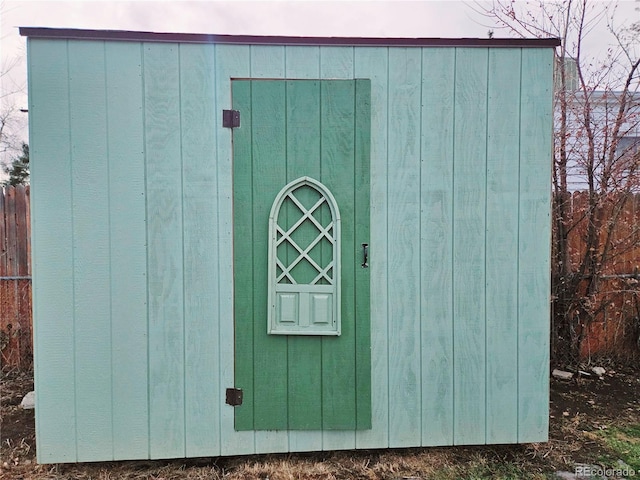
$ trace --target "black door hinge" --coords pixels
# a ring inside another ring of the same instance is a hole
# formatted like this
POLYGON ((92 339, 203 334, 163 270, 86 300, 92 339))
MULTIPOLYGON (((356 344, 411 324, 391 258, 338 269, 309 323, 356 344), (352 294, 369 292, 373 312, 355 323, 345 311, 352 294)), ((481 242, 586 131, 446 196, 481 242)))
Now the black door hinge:
POLYGON ((240 112, 237 110, 223 110, 223 127, 228 128, 233 128, 240 127, 240 112))
POLYGON ((234 388, 226 388, 226 404, 233 406, 238 406, 242 405, 243 399, 243 393, 242 389, 234 388))

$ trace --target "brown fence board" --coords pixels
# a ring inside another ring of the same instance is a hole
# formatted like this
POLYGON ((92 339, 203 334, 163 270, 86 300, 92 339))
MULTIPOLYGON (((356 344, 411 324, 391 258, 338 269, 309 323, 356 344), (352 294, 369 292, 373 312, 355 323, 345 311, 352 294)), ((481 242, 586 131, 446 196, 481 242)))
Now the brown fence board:
MULTIPOLYGON (((635 199, 632 194, 618 197, 618 202, 615 208, 623 207, 619 214, 618 225, 613 234, 613 241, 612 252, 614 256, 614 261, 612 265, 611 274, 629 274, 634 272, 631 267, 633 258, 638 256, 640 252, 639 245, 634 242, 634 237, 633 232, 635 225, 635 214, 634 210, 635 199)), ((609 214, 614 216, 614 211, 609 214)))
POLYGON ((584 253, 587 226, 586 215, 586 210, 588 207, 588 197, 586 192, 575 192, 572 196, 570 219, 571 217, 570 229, 568 237, 571 266, 573 270, 582 260, 584 253))
POLYGON ((3 369, 12 368, 29 368, 32 364, 32 332, 30 258, 30 187, 19 186, 0 188, 0 364, 3 369))
POLYGON ((15 220, 15 188, 11 187, 5 188, 5 217, 7 241, 7 263, 5 275, 11 276, 16 275, 17 239, 17 228, 15 220))
POLYGON ((8 254, 7 245, 7 237, 5 217, 4 196, 4 191, 0 190, 3 193, 0 196, 0 276, 5 274, 6 270, 7 258, 8 254))
POLYGON ((29 264, 27 254, 27 245, 29 237, 29 231, 26 224, 27 217, 26 212, 26 194, 24 185, 18 185, 16 189, 15 211, 16 219, 16 276, 26 276, 29 272, 29 264))
POLYGON ((30 187, 28 184, 25 188, 25 220, 24 224, 26 227, 26 243, 27 247, 26 250, 27 254, 26 271, 25 275, 31 275, 32 270, 31 265, 32 265, 31 252, 31 226, 30 203, 30 187))

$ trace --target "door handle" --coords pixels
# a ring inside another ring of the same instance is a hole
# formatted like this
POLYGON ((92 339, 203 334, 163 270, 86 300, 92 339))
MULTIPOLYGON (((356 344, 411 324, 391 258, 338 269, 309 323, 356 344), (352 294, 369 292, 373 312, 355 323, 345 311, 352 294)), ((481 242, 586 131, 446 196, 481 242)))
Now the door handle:
POLYGON ((369 244, 365 243, 362 243, 362 257, 363 261, 361 265, 362 268, 367 268, 369 267, 368 262, 368 254, 369 244))

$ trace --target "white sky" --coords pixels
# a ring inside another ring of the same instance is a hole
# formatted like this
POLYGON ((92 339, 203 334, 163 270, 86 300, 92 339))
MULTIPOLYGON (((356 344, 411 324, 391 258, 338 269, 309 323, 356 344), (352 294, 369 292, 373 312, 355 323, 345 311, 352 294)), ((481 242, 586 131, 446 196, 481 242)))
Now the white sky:
MULTIPOLYGON (((472 10, 473 0, 356 0, 350 1, 324 0, 255 1, 227 0, 191 1, 167 0, 163 1, 41 0, 0 0, 0 50, 3 66, 15 59, 18 63, 10 78, 3 77, 0 87, 4 93, 26 85, 25 52, 25 39, 18 34, 18 26, 132 30, 165 32, 264 35, 410 37, 486 37, 491 22, 472 10)), ((640 20, 640 0, 621 0, 619 4, 617 16, 620 24, 640 20)), ((604 24, 601 31, 595 30, 586 46, 594 56, 604 52, 611 41, 605 37, 604 24)), ((26 108, 26 97, 22 95, 13 100, 20 107, 26 108)), ((507 36, 497 30, 495 36, 507 36)))

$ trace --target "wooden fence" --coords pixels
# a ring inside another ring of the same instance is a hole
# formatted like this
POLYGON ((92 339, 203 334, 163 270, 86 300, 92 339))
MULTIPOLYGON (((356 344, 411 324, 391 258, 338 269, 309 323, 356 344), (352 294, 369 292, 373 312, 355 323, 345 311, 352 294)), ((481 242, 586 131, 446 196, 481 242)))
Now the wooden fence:
MULTIPOLYGON (((591 296, 590 301, 601 308, 593 321, 586 325, 580 349, 581 357, 588 357, 595 354, 605 354, 614 353, 619 356, 639 351, 640 342, 640 194, 618 194, 602 200, 601 221, 602 227, 599 239, 602 246, 609 239, 608 260, 603 263, 596 293, 591 296), (612 224, 610 236, 606 230, 612 224)), ((586 241, 588 224, 586 213, 589 206, 588 192, 574 192, 567 201, 570 230, 568 238, 569 244, 569 260, 572 272, 577 272, 587 249, 586 241)))
POLYGON ((3 187, 0 191, 0 363, 3 369, 15 368, 24 369, 31 367, 32 363, 31 275, 30 220, 30 186, 18 186, 16 187, 3 187))

